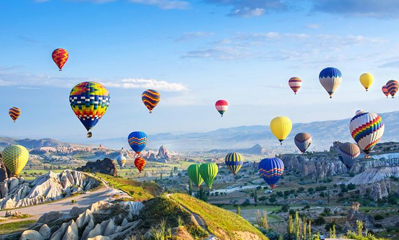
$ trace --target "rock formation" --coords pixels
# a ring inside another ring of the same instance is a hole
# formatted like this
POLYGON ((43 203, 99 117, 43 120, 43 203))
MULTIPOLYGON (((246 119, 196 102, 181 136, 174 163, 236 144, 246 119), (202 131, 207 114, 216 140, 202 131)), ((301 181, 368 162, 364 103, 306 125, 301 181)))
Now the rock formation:
POLYGON ((365 227, 365 228, 370 229, 374 228, 375 223, 374 218, 370 215, 363 214, 359 212, 360 205, 361 204, 357 202, 353 202, 351 207, 348 211, 347 215, 346 228, 350 230, 355 230, 356 228, 356 221, 358 220, 362 221, 365 227))
POLYGON ((351 183, 357 185, 369 184, 381 181, 382 180, 392 177, 399 177, 399 166, 395 167, 384 167, 372 168, 368 169, 362 173, 352 178, 348 183, 349 184, 351 183))
POLYGON ((164 145, 162 145, 159 150, 157 156, 159 158, 168 160, 171 159, 171 156, 167 149, 166 149, 164 145))
POLYGON ((96 173, 102 173, 114 176, 117 176, 117 167, 115 162, 108 158, 106 158, 102 160, 98 160, 95 162, 87 162, 85 166, 83 166, 77 169, 78 171, 82 171, 96 173))
POLYGON ((75 193, 87 191, 101 184, 97 180, 77 171, 66 170, 58 174, 51 172, 51 171, 44 175, 40 176, 33 181, 32 182, 26 181, 22 178, 12 177, 0 183, 0 209, 7 209, 28 206, 50 201, 57 200, 71 195, 75 193))

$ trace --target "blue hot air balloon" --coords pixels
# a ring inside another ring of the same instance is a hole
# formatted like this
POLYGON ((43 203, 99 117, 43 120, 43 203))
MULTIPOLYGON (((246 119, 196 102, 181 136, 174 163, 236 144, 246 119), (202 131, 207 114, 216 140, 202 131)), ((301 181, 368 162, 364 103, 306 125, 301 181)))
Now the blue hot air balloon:
POLYGON ((259 164, 259 170, 260 176, 264 179, 266 183, 268 183, 271 187, 273 190, 275 187, 275 185, 283 174, 284 170, 284 165, 282 160, 278 158, 264 158, 259 164))
POLYGON ((136 131, 131 133, 130 133, 128 137, 128 142, 131 148, 138 154, 140 154, 141 151, 145 149, 147 142, 148 141, 146 133, 140 131, 136 131))

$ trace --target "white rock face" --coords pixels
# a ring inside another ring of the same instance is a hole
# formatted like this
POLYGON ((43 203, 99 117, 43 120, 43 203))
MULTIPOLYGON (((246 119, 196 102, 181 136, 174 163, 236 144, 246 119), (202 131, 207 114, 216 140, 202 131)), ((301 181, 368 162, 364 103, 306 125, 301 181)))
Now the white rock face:
POLYGON ((39 232, 45 240, 46 239, 50 239, 51 235, 51 229, 47 226, 49 225, 45 224, 43 225, 42 225, 39 231, 39 232))
POLYGON ((34 230, 27 230, 23 232, 20 238, 20 240, 44 240, 44 239, 40 233, 34 230))
POLYGON ((0 210, 34 205, 49 201, 59 200, 72 194, 89 190, 99 185, 98 181, 80 172, 72 170, 66 170, 58 174, 50 172, 37 178, 31 183, 27 182, 22 178, 10 178, 0 184, 0 210))
POLYGON ((371 168, 362 173, 358 175, 357 175, 347 182, 346 184, 350 184, 351 183, 356 185, 360 185, 369 184, 381 181, 382 180, 390 178, 391 176, 395 177, 399 177, 399 166, 397 167, 387 167, 371 168))

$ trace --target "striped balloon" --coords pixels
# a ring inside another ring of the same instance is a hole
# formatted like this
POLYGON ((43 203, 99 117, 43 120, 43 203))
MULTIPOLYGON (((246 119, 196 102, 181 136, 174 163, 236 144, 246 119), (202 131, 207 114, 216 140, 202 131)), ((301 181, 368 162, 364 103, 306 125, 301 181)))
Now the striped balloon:
POLYGON ((392 97, 393 99, 394 97, 398 91, 399 87, 399 85, 398 81, 394 80, 389 80, 386 85, 387 89, 389 93, 392 97))
POLYGON ((270 185, 273 190, 275 188, 275 184, 277 183, 284 172, 284 164, 282 160, 278 158, 264 158, 259 164, 259 170, 260 176, 264 179, 266 183, 270 185))
POLYGON ((342 74, 340 70, 336 68, 330 67, 324 69, 320 72, 319 77, 320 82, 330 96, 331 99, 332 97, 332 96, 342 82, 342 74))
POLYGON ((307 149, 308 149, 312 142, 312 138, 310 134, 306 133, 299 133, 295 136, 294 140, 295 144, 302 153, 305 153, 307 149))
POLYGON ((214 180, 216 177, 218 173, 218 166, 214 163, 204 163, 200 165, 199 171, 201 176, 205 183, 208 187, 210 189, 212 188, 214 180))
POLYGON ((224 114, 227 110, 228 108, 228 102, 225 100, 218 100, 215 104, 215 106, 217 110, 221 115, 222 118, 224 114))
POLYGON ((199 170, 200 168, 200 164, 192 164, 188 167, 187 172, 187 173, 192 183, 194 183, 198 189, 203 182, 204 181, 201 176, 199 170))
POLYGON ((141 174, 141 172, 144 168, 146 164, 146 160, 145 159, 141 157, 137 157, 134 162, 134 163, 136 167, 139 171, 141 174))
POLYGON ((61 71, 63 67, 67 61, 69 57, 69 53, 64 49, 60 48, 56 49, 55 49, 52 54, 52 58, 56 65, 58 66, 60 72, 61 71))
POLYGON ((289 85, 291 89, 292 89, 295 94, 296 96, 296 94, 300 88, 302 84, 302 80, 298 77, 293 77, 289 79, 289 85))
POLYGON ((16 107, 13 107, 9 109, 9 114, 10 116, 14 122, 14 124, 20 115, 21 113, 21 110, 20 109, 16 107))
POLYGON ((366 155, 367 159, 369 154, 376 144, 379 142, 383 135, 384 131, 384 125, 381 116, 375 113, 370 113, 366 112, 357 115, 352 118, 350 122, 350 131, 351 135, 356 142, 366 155))
POLYGON ((160 100, 160 95, 157 91, 150 89, 148 89, 142 93, 142 101, 144 104, 148 109, 151 114, 152 112, 152 110, 156 107, 160 100))
POLYGON ((128 137, 128 142, 131 148, 138 154, 140 154, 141 151, 145 149, 147 142, 148 141, 146 133, 140 131, 136 131, 131 133, 130 133, 128 137))
POLYGON ((19 175, 27 163, 29 159, 29 154, 28 150, 24 147, 19 145, 10 145, 3 150, 2 155, 2 159, 4 164, 9 171, 14 175, 19 175))
POLYGON ((382 88, 382 91, 387 98, 388 98, 389 94, 390 94, 387 87, 386 86, 385 84, 382 88))
POLYGON ((360 154, 360 149, 356 144, 350 143, 344 143, 339 145, 338 151, 340 155, 340 159, 349 170, 354 164, 355 162, 355 160, 360 154))
POLYGON ((234 152, 226 155, 225 159, 225 163, 226 165, 233 174, 236 175, 241 168, 243 164, 244 159, 242 155, 239 153, 234 152))

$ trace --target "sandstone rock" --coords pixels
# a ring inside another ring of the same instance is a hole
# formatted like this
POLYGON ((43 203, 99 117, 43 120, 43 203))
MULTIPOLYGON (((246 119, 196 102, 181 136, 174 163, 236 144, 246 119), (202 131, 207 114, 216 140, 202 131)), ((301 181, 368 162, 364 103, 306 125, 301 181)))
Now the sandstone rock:
POLYGON ((64 215, 62 212, 58 211, 52 211, 50 212, 45 214, 41 216, 38 220, 39 223, 44 223, 49 224, 53 223, 57 220, 61 219, 65 216, 64 215))
POLYGON ((15 177, 11 177, 13 178, 9 178, 8 181, 9 186, 8 187, 9 191, 12 192, 19 184, 19 179, 15 177))
POLYGON ((392 167, 380 167, 370 168, 358 175, 357 175, 350 180, 347 184, 351 183, 357 185, 365 184, 369 184, 380 181, 386 179, 390 177, 399 177, 399 166, 396 166, 392 167))
POLYGON ((101 235, 102 235, 103 231, 102 226, 101 228, 101 224, 97 224, 94 228, 94 229, 90 231, 88 235, 88 239, 91 238, 101 235))
POLYGON ((89 238, 87 239, 89 240, 110 240, 112 239, 106 236, 95 236, 97 237, 89 238))
POLYGON ((48 226, 47 224, 44 224, 40 227, 39 232, 45 240, 50 239, 51 235, 51 230, 48 226))
POLYGON ((70 212, 71 217, 74 218, 78 217, 81 214, 85 212, 87 208, 85 208, 73 207, 70 212))
POLYGON ((348 211, 347 217, 346 226, 349 230, 355 230, 356 228, 356 221, 359 220, 363 222, 365 227, 365 228, 370 229, 374 228, 375 224, 374 218, 372 216, 360 213, 359 211, 360 205, 361 204, 357 202, 353 202, 351 207, 348 211))
POLYGON ((66 222, 61 225, 61 226, 57 231, 52 234, 51 239, 52 240, 62 240, 66 230, 70 224, 70 222, 66 222))
POLYGON ((171 159, 171 156, 168 151, 165 147, 166 146, 162 145, 159 150, 157 156, 159 158, 168 160, 171 159))
POLYGON ((79 216, 76 220, 77 227, 80 228, 84 226, 90 222, 93 218, 92 211, 91 213, 90 209, 86 209, 86 210, 83 214, 79 215, 79 216))
POLYGON ((20 240, 44 240, 44 239, 40 233, 34 230, 27 230, 23 232, 20 238, 20 240))
POLYGON ((73 219, 71 221, 65 232, 64 236, 63 236, 62 240, 79 240, 79 235, 77 226, 73 219))
POLYGON ((95 162, 87 162, 87 164, 86 165, 79 168, 77 169, 80 171, 86 171, 94 173, 98 173, 97 172, 106 174, 114 176, 117 176, 117 167, 115 162, 108 158, 106 158, 102 160, 98 160, 95 162))
POLYGON ((95 225, 93 219, 90 219, 87 226, 86 227, 83 233, 82 234, 81 240, 82 238, 82 240, 86 240, 89 234, 94 228, 95 225))
POLYGON ((5 216, 6 217, 18 217, 22 215, 21 213, 17 211, 13 211, 9 210, 10 211, 6 211, 5 216))
POLYGON ((104 232, 103 233, 104 236, 107 236, 112 235, 115 231, 116 227, 113 220, 111 219, 105 228, 104 232))

